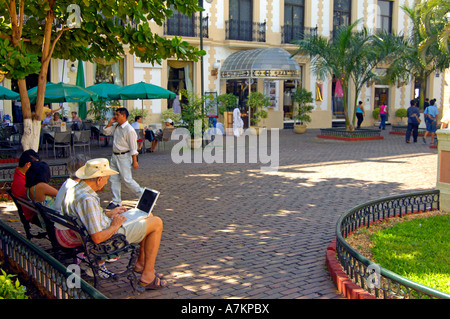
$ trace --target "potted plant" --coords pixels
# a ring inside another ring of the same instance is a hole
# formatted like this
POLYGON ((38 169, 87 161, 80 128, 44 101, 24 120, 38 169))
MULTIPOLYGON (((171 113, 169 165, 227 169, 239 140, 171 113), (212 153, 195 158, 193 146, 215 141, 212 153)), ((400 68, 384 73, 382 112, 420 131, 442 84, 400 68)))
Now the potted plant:
POLYGON ((399 120, 398 125, 405 125, 403 118, 406 118, 407 116, 407 110, 405 108, 401 107, 402 108, 397 109, 395 113, 395 116, 400 118, 400 122, 399 120))
POLYGON ((379 126, 380 124, 379 116, 380 112, 380 108, 378 107, 376 108, 372 111, 372 115, 375 121, 374 124, 374 126, 379 126))
POLYGON ((172 108, 171 108, 161 112, 161 122, 164 123, 169 117, 173 122, 174 126, 178 124, 181 120, 181 114, 177 113, 174 112, 172 108))
POLYGON ((247 102, 247 106, 249 107, 251 117, 249 122, 253 125, 256 130, 257 135, 263 127, 258 126, 261 120, 268 117, 268 112, 264 108, 272 105, 270 101, 269 97, 260 92, 252 92, 247 102))
POLYGON ((218 96, 216 98, 218 106, 218 110, 219 114, 224 114, 224 112, 233 112, 234 109, 237 105, 237 101, 238 103, 237 97, 231 93, 227 93, 229 94, 222 94, 218 96))
POLYGON ((202 111, 204 103, 207 97, 206 96, 198 97, 192 92, 183 89, 180 93, 187 98, 188 103, 182 105, 181 115, 183 124, 181 125, 188 130, 190 135, 190 139, 189 143, 192 148, 197 148, 202 147, 203 133, 208 127, 208 118, 204 110, 202 111))
POLYGON ((311 104, 313 101, 312 92, 308 91, 304 88, 300 88, 292 95, 292 99, 294 102, 294 110, 293 114, 294 122, 294 132, 300 134, 304 133, 306 130, 306 123, 310 123, 311 119, 310 114, 315 107, 311 104))

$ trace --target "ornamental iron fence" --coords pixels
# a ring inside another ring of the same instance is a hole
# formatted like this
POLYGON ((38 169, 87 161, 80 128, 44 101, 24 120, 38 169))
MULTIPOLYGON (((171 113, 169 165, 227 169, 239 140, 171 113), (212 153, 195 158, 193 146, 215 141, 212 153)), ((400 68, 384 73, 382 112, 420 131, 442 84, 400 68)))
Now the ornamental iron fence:
POLYGON ((355 207, 343 214, 337 222, 336 233, 336 250, 338 259, 345 272, 353 282, 377 298, 384 299, 450 299, 450 294, 445 293, 410 280, 399 275, 376 264, 363 256, 346 242, 345 238, 360 227, 370 227, 371 223, 393 217, 402 217, 408 214, 435 210, 439 210, 439 198, 440 194, 439 190, 430 190, 432 191, 418 192, 401 195, 392 196, 368 202, 355 207))
POLYGON ((76 272, 72 272, 57 260, 30 241, 23 237, 13 229, 0 220, 0 258, 6 263, 11 265, 14 270, 18 268, 30 278, 41 289, 45 290, 46 294, 56 299, 107 299, 104 295, 97 290, 82 279, 76 272))

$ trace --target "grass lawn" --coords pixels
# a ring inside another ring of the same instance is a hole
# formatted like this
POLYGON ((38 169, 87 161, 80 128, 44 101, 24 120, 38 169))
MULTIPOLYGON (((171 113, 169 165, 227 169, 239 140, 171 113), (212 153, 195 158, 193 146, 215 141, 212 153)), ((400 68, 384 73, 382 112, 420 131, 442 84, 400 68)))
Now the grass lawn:
POLYGON ((423 218, 419 218, 404 222, 398 223, 391 227, 379 231, 371 235, 370 238, 372 249, 373 261, 381 266, 394 272, 406 278, 446 293, 450 293, 450 214, 423 218))

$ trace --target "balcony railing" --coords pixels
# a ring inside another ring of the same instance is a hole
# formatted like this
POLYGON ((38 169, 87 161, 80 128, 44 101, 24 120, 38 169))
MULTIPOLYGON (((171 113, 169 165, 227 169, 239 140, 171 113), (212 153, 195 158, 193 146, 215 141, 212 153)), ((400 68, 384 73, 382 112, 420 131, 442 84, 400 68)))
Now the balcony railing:
MULTIPOLYGON (((200 21, 199 17, 190 17, 186 15, 182 15, 177 17, 166 20, 164 24, 164 34, 167 35, 179 36, 192 37, 200 37, 200 21)), ((204 17, 202 20, 202 26, 203 38, 208 38, 209 34, 208 27, 208 17, 204 17)))
POLYGON ((282 43, 290 43, 294 40, 300 40, 304 39, 305 34, 317 34, 317 27, 313 28, 303 27, 305 26, 300 26, 284 25, 286 26, 282 26, 282 43))
POLYGON ((232 20, 228 20, 226 23, 226 40, 238 40, 242 41, 265 42, 266 40, 266 22, 261 23, 257 22, 247 21, 232 20))

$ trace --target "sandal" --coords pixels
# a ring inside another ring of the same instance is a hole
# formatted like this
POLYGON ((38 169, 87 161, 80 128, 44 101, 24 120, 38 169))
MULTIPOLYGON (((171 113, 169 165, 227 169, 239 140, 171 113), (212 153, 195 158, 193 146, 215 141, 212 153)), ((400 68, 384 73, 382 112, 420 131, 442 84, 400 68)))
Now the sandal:
POLYGON ((145 283, 140 280, 139 281, 139 285, 146 290, 158 290, 166 287, 168 282, 157 277, 155 277, 153 281, 150 283, 145 283))
MULTIPOLYGON (((158 278, 162 279, 164 276, 164 274, 155 272, 155 276, 158 278)), ((134 272, 141 274, 143 273, 143 269, 139 270, 135 268, 134 267, 134 272)))

